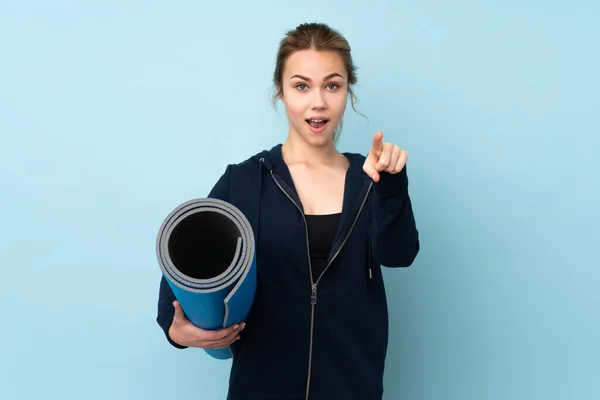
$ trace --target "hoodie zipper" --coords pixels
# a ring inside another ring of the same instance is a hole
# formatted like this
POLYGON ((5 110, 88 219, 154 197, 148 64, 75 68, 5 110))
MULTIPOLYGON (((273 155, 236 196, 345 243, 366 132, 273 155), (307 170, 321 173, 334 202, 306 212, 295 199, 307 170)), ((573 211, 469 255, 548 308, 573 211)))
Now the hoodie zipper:
POLYGON ((308 227, 306 219, 301 207, 297 204, 277 180, 271 169, 270 173, 273 179, 279 188, 297 208, 302 216, 305 227, 306 247, 308 258, 308 262, 311 285, 311 298, 310 302, 311 306, 311 312, 310 333, 309 350, 308 371, 305 399, 309 400, 309 394, 311 378, 313 344, 313 342, 315 305, 317 304, 317 286, 326 271, 341 251, 352 231, 363 209, 372 185, 372 182, 363 200, 360 208, 350 228, 344 238, 341 244, 336 251, 332 258, 319 276, 315 283, 312 272, 312 266, 310 253, 308 227))

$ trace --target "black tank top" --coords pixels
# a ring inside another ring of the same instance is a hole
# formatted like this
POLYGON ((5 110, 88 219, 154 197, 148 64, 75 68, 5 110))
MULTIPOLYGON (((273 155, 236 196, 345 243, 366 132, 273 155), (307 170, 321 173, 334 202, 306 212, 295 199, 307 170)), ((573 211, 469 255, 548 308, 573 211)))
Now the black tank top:
POLYGON ((308 227, 309 248, 311 259, 311 263, 313 278, 315 282, 324 270, 326 266, 328 256, 336 234, 340 220, 341 213, 336 214, 318 215, 306 215, 306 219, 308 227))

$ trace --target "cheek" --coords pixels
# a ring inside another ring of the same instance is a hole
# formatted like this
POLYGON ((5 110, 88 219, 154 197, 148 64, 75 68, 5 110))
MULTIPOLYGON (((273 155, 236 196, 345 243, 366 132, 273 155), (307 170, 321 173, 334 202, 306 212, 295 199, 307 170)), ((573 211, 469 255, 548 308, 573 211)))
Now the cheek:
POLYGON ((297 104, 293 103, 292 104, 288 103, 287 105, 286 103, 286 112, 289 119, 295 120, 301 117, 303 114, 299 107, 298 108, 297 104))
POLYGON ((331 98, 329 102, 329 106, 332 112, 333 112, 339 117, 343 116, 345 112, 347 100, 346 102, 346 96, 339 95, 335 95, 337 96, 331 98))
POLYGON ((304 118, 305 113, 307 108, 306 101, 306 95, 304 98, 301 96, 288 96, 285 105, 286 111, 289 117, 294 118, 304 118))

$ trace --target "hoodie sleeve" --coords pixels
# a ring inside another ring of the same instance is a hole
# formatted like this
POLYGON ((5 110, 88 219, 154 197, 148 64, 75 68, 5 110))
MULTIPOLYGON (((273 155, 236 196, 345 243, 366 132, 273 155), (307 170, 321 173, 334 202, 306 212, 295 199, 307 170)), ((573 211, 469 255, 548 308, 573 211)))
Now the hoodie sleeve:
MULTIPOLYGON (((172 303, 177 299, 163 275, 160 280, 159 291, 157 313, 156 321, 163 331, 169 343, 176 348, 181 349, 185 349, 186 347, 180 345, 172 340, 168 333, 170 327, 174 316, 174 308, 172 303)), ((224 173, 219 179, 212 189, 207 197, 219 199, 226 201, 229 199, 229 192, 231 165, 228 165, 224 173)))
POLYGON ((411 202, 408 191, 408 181, 406 165, 401 172, 397 174, 381 173, 379 182, 374 182, 370 211, 371 215, 371 244, 373 254, 378 263, 387 267, 407 267, 412 264, 420 249, 419 236, 415 221, 411 202))

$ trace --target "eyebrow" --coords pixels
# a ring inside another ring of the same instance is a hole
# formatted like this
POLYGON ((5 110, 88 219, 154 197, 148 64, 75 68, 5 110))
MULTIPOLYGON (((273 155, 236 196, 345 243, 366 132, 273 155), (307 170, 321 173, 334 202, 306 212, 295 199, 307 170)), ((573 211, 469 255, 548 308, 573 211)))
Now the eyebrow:
MULTIPOLYGON (((311 80, 310 78, 297 74, 296 74, 291 77, 290 76, 290 80, 294 78, 299 78, 310 82, 311 80)), ((338 77, 343 78, 341 77, 343 76, 336 72, 335 72, 328 75, 323 79, 326 80, 327 80, 337 76, 338 77)))

